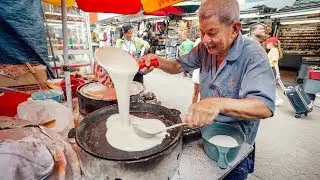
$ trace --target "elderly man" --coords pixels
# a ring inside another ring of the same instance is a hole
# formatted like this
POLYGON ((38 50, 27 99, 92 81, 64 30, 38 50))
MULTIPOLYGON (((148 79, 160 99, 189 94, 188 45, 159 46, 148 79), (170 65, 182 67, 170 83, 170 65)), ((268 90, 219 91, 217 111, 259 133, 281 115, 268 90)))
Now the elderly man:
MULTIPOLYGON (((239 5, 237 0, 206 0, 200 7, 198 12, 201 36, 201 43, 191 50, 191 52, 178 58, 176 61, 170 61, 159 58, 160 64, 158 68, 170 74, 175 74, 200 68, 200 92, 201 100, 191 105, 185 120, 190 126, 201 126, 215 122, 221 122, 230 124, 236 126, 242 130, 246 136, 247 143, 252 144, 254 143, 260 121, 258 119, 264 119, 272 116, 275 108, 275 80, 273 74, 269 65, 267 55, 263 48, 254 40, 244 37, 240 32, 242 26, 239 17, 239 5)), ((254 151, 235 168, 225 179, 246 179, 248 174, 253 172, 254 158, 254 151)), ((149 54, 140 58, 141 61, 145 61, 148 66, 151 59, 155 58, 154 54, 149 54)), ((155 67, 143 68, 143 72, 147 73, 152 71, 155 67)))

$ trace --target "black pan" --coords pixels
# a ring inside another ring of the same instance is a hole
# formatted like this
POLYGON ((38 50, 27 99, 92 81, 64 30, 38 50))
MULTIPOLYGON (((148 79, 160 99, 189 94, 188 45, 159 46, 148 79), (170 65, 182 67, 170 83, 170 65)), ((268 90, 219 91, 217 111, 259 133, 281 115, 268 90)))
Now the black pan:
MULTIPOLYGON (((182 131, 182 127, 173 129, 167 132, 171 135, 165 138, 162 143, 151 149, 144 151, 130 152, 119 150, 113 147, 107 142, 106 137, 106 122, 109 116, 118 113, 118 105, 111 105, 113 106, 104 107, 93 112, 83 119, 76 130, 76 141, 79 146, 85 151, 93 156, 109 160, 122 161, 135 161, 141 159, 147 158, 164 151, 168 148, 174 145, 181 137, 182 131)), ((152 118, 158 119, 165 123, 166 126, 168 126, 182 122, 179 116, 180 112, 173 109, 169 109, 159 105, 144 103, 131 103, 130 108, 130 114, 140 117, 149 119, 152 118)))

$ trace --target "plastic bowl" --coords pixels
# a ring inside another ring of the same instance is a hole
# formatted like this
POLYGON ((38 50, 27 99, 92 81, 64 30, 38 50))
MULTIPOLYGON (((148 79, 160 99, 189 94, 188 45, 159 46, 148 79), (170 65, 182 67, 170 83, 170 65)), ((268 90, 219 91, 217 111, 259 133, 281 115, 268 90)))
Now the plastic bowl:
POLYGON ((237 156, 241 148, 245 141, 245 136, 243 132, 241 130, 234 126, 228 124, 222 123, 213 123, 215 124, 208 125, 204 127, 201 129, 202 137, 204 141, 204 150, 207 156, 217 162, 220 168, 224 169, 227 168, 228 164, 229 163, 233 161, 237 156), (209 141, 209 139, 217 135, 225 135, 233 137, 238 143, 238 146, 230 148, 231 147, 224 147, 213 144, 209 141))
POLYGON ((41 90, 36 92, 31 95, 32 99, 35 100, 42 100, 51 99, 55 101, 60 102, 63 98, 63 91, 55 89, 51 89, 53 90, 41 90))
POLYGON ((4 92, 0 91, 0 116, 5 116, 14 117, 17 113, 17 106, 21 103, 27 100, 31 95, 26 93, 14 92, 4 92))

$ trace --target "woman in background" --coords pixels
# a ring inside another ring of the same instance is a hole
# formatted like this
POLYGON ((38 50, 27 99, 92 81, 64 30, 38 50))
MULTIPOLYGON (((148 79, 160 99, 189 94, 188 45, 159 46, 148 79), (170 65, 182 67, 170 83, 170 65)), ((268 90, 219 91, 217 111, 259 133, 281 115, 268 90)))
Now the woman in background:
MULTIPOLYGON (((146 52, 150 47, 149 43, 140 38, 136 37, 134 37, 134 29, 132 25, 130 24, 124 24, 122 28, 123 33, 123 37, 117 40, 116 43, 115 47, 121 48, 123 50, 127 52, 133 56, 133 57, 137 58, 145 54, 145 50, 146 52)), ((139 73, 137 73, 134 78, 134 80, 143 84, 143 74, 139 73)))
MULTIPOLYGON (((280 74, 278 62, 279 62, 279 59, 281 59, 283 54, 281 49, 281 45, 279 40, 275 37, 271 37, 267 39, 266 44, 267 49, 271 50, 268 53, 268 57, 270 65, 274 73, 276 80, 279 80, 280 78, 280 74)), ((281 106, 284 102, 278 95, 277 93, 276 95, 276 106, 281 106)))

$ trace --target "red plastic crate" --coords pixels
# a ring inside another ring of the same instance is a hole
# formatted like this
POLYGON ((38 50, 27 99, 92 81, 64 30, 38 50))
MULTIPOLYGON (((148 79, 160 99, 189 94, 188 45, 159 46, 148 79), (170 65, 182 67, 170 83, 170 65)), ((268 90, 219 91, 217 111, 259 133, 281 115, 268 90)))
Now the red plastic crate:
POLYGON ((308 70, 308 79, 316 80, 320 80, 320 67, 309 67, 308 70))
POLYGON ((1 91, 0 94, 0 116, 5 116, 14 117, 17 113, 17 106, 21 103, 27 100, 31 95, 26 93, 12 92, 5 92, 1 91))

